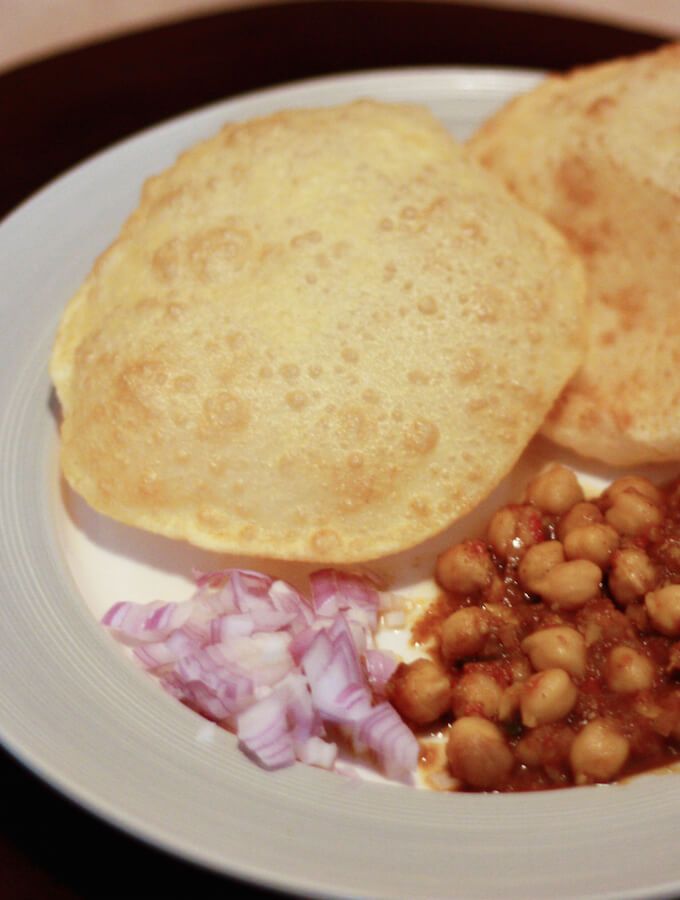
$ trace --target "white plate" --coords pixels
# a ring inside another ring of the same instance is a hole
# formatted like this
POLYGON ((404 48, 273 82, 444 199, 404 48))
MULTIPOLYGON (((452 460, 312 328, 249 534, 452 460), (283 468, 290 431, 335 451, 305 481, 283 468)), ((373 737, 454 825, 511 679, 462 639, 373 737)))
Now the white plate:
MULTIPOLYGON (((136 203, 142 179, 172 162, 182 148, 214 132, 225 119, 244 118, 283 107, 337 103, 361 96, 426 103, 461 139, 513 94, 535 85, 538 74, 476 69, 421 69, 337 77, 262 92, 207 108, 151 130, 85 163, 34 197, 0 226, 0 395, 3 409, 0 425, 0 594, 3 603, 0 636, 0 733, 7 747, 46 780, 110 822, 184 857, 263 884, 316 895, 390 897, 653 897, 680 892, 680 775, 648 776, 625 785, 520 795, 437 794, 347 779, 301 766, 273 774, 264 773, 238 753, 233 736, 213 728, 162 693, 155 683, 132 665, 95 619, 113 600, 185 596, 191 566, 204 564, 206 554, 108 522, 91 512, 60 485, 57 462, 57 427, 46 367, 54 329, 63 306, 136 203)), ((430 563, 439 540, 398 561, 404 584, 430 563)), ((539 444, 523 462, 524 468, 551 449, 539 444)), ((490 501, 497 504, 510 488, 505 483, 490 501)))

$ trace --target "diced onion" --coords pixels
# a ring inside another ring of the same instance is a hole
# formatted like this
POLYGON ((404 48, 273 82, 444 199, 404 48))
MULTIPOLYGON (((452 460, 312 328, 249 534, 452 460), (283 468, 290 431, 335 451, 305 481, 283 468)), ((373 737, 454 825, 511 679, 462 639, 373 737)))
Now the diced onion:
POLYGON ((266 769, 282 768, 296 761, 335 770, 338 746, 326 739, 325 724, 332 724, 353 740, 356 747, 370 750, 387 775, 401 779, 409 777, 417 766, 418 742, 391 705, 383 699, 386 684, 399 663, 396 655, 377 650, 374 642, 379 613, 394 623, 404 618, 392 594, 388 602, 367 578, 326 568, 310 575, 311 604, 289 584, 251 570, 229 570, 195 574, 197 591, 186 603, 115 604, 101 620, 120 641, 132 646, 135 658, 158 677, 165 690, 204 716, 236 732, 243 750, 266 769))
POLYGON ((293 739, 288 727, 286 715, 286 703, 274 694, 255 703, 237 717, 237 734, 243 746, 266 768, 279 768, 291 765, 295 760, 295 753, 293 739))
POLYGON ((327 742, 318 737, 313 736, 303 743, 296 746, 296 754, 298 759, 305 764, 316 766, 327 769, 333 769, 337 756, 337 744, 327 742))
POLYGON ((370 649, 366 651, 364 658, 368 680, 373 689, 379 693, 383 692, 389 680, 399 664, 399 659, 396 654, 386 651, 370 649))

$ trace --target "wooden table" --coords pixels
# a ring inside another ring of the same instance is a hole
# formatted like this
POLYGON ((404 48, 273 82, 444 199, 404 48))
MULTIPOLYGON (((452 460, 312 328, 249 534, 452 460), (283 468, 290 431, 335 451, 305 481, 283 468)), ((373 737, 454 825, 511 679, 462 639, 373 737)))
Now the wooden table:
MULTIPOLYGON (((583 21, 444 3, 334 0, 322 3, 295 3, 238 10, 147 31, 58 56, 0 75, 0 107, 3 124, 0 146, 0 216, 7 212, 50 179, 105 146, 151 124, 214 100, 279 82, 342 71, 410 65, 476 64, 557 69, 654 48, 662 39, 583 21)), ((0 849, 0 895, 7 900, 43 898, 111 898, 179 896, 213 898, 237 889, 242 896, 263 897, 266 893, 203 871, 149 847, 103 823, 47 787, 8 754, 0 751, 0 783, 2 802, 0 849)))

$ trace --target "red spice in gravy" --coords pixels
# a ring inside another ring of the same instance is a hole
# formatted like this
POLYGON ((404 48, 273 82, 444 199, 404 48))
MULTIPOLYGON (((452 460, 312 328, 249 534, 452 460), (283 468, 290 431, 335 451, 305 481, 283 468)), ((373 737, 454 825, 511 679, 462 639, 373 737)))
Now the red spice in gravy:
MULTIPOLYGON (((438 666, 450 679, 451 699, 433 722, 419 728, 420 735, 447 728, 449 769, 465 790, 528 791, 619 779, 680 760, 680 479, 660 490, 643 479, 621 478, 599 497, 586 503, 573 474, 559 465, 537 477, 527 488, 527 502, 503 508, 491 519, 485 541, 467 541, 439 557, 436 575, 443 592, 414 626, 413 642, 428 646, 438 666), (575 648, 564 657, 564 670, 544 629, 561 627, 575 648), (465 609, 478 609, 456 630, 453 614, 465 609), (562 561, 540 569, 547 552, 562 561), (476 643, 474 654, 456 650, 476 643), (523 642, 540 631, 533 644, 523 642), (553 548, 534 549, 551 541, 553 548)), ((391 702, 404 713, 428 695, 430 673, 401 665, 390 683, 391 702)), ((432 768, 439 757, 424 750, 423 769, 432 768)))

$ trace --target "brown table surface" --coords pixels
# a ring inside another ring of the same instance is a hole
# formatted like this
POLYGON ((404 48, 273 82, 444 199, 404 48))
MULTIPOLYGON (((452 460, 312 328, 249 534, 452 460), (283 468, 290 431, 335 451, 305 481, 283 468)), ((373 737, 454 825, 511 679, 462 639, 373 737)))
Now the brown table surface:
MULTIPOLYGON (((151 124, 221 98, 276 83, 342 71, 410 65, 496 65, 558 69, 653 48, 662 38, 584 21, 445 3, 332 0, 321 3, 294 3, 242 9, 149 30, 46 59, 0 76, 0 106, 3 124, 0 146, 0 217, 50 179, 106 145, 151 124)), ((0 897, 13 900, 182 896, 212 898, 236 891, 242 896, 265 897, 267 892, 209 873, 154 849, 100 821, 50 788, 0 749, 1 830, 0 839, 0 897)))

